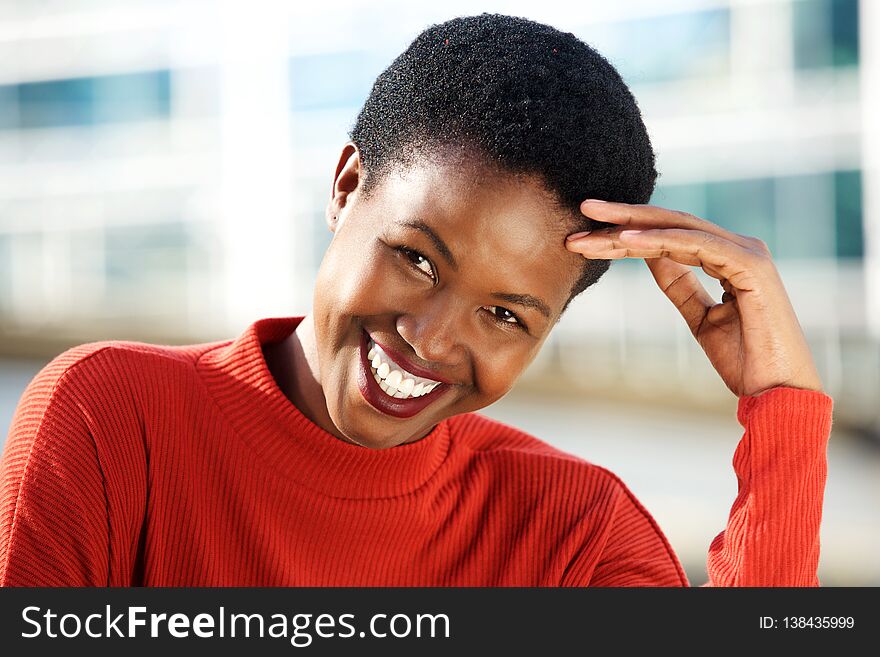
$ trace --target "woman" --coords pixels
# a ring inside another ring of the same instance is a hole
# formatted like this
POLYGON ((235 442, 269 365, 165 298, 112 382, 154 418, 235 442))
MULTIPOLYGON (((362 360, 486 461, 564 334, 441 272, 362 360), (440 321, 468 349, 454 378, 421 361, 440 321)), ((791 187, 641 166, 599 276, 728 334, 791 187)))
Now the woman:
POLYGON ((303 317, 259 319, 233 341, 175 347, 119 342, 85 345, 61 354, 36 377, 22 397, 3 456, 0 498, 0 583, 7 585, 563 586, 688 585, 678 560, 651 516, 614 474, 474 412, 503 397, 536 354, 572 298, 597 281, 613 259, 644 258, 661 290, 672 300, 739 403, 739 418, 746 430, 733 461, 741 485, 727 527, 711 544, 708 565, 711 585, 815 585, 831 407, 780 278, 764 244, 689 215, 646 205, 656 178, 653 153, 635 101, 611 64, 572 35, 522 19, 486 14, 435 25, 421 34, 377 80, 339 157, 326 214, 333 237, 318 274, 312 310, 303 317), (720 280, 725 294, 717 305, 693 274, 692 265, 720 280))

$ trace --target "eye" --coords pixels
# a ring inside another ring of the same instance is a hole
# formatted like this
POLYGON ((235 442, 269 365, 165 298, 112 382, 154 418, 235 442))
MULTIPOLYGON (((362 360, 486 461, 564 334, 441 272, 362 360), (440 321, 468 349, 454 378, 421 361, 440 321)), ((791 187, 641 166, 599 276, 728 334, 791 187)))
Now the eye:
POLYGON ((496 306, 485 306, 484 308, 494 316, 499 322, 514 325, 518 325, 525 329, 525 326, 515 313, 504 307, 496 306))
POLYGON ((421 253, 407 247, 399 247, 399 251, 415 266, 433 279, 435 278, 433 267, 428 259, 424 257, 421 253))

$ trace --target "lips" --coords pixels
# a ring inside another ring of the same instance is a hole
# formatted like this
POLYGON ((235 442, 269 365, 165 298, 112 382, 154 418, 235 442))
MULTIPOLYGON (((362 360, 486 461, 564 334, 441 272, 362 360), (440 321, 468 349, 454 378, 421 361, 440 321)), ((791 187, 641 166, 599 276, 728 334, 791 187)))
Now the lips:
POLYGON ((429 393, 419 397, 403 399, 391 397, 381 390, 372 374, 367 356, 369 337, 363 329, 361 332, 357 381, 359 389, 364 398, 376 409, 388 415, 399 418, 406 418, 414 416, 442 395, 449 387, 449 382, 424 369, 414 365, 394 352, 380 345, 389 357, 412 373, 427 378, 442 382, 429 393))

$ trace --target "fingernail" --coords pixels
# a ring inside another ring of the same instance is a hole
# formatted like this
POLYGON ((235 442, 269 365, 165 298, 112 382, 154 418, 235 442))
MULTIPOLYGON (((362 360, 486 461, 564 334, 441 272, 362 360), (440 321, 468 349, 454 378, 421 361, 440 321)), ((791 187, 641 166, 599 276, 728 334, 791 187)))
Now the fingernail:
POLYGON ((581 231, 583 232, 578 232, 567 236, 567 241, 572 241, 589 235, 591 231, 581 231))
POLYGON ((643 231, 639 230, 625 230, 620 232, 620 237, 632 236, 640 234, 643 231))
POLYGON ((582 202, 584 203, 606 203, 606 201, 598 199, 588 199, 584 201, 582 202))

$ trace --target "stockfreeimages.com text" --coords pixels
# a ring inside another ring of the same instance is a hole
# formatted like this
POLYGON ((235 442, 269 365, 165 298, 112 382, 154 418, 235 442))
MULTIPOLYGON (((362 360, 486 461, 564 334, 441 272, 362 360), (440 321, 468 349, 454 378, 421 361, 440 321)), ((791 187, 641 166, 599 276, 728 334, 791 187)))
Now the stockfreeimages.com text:
POLYGON ((354 614, 300 613, 289 616, 277 612, 268 616, 258 613, 228 613, 222 605, 215 613, 199 613, 192 617, 183 613, 148 613, 147 607, 139 606, 126 607, 124 612, 114 613, 107 604, 103 613, 93 613, 83 617, 73 613, 60 614, 50 610, 30 605, 22 610, 22 617, 30 630, 21 634, 23 638, 47 637, 52 638, 72 638, 83 636, 94 638, 126 638, 161 637, 186 638, 192 635, 202 638, 244 637, 249 638, 286 638, 294 647, 308 647, 315 637, 328 638, 374 637, 379 638, 451 638, 451 623, 447 614, 373 614, 363 629, 357 630, 354 614))

